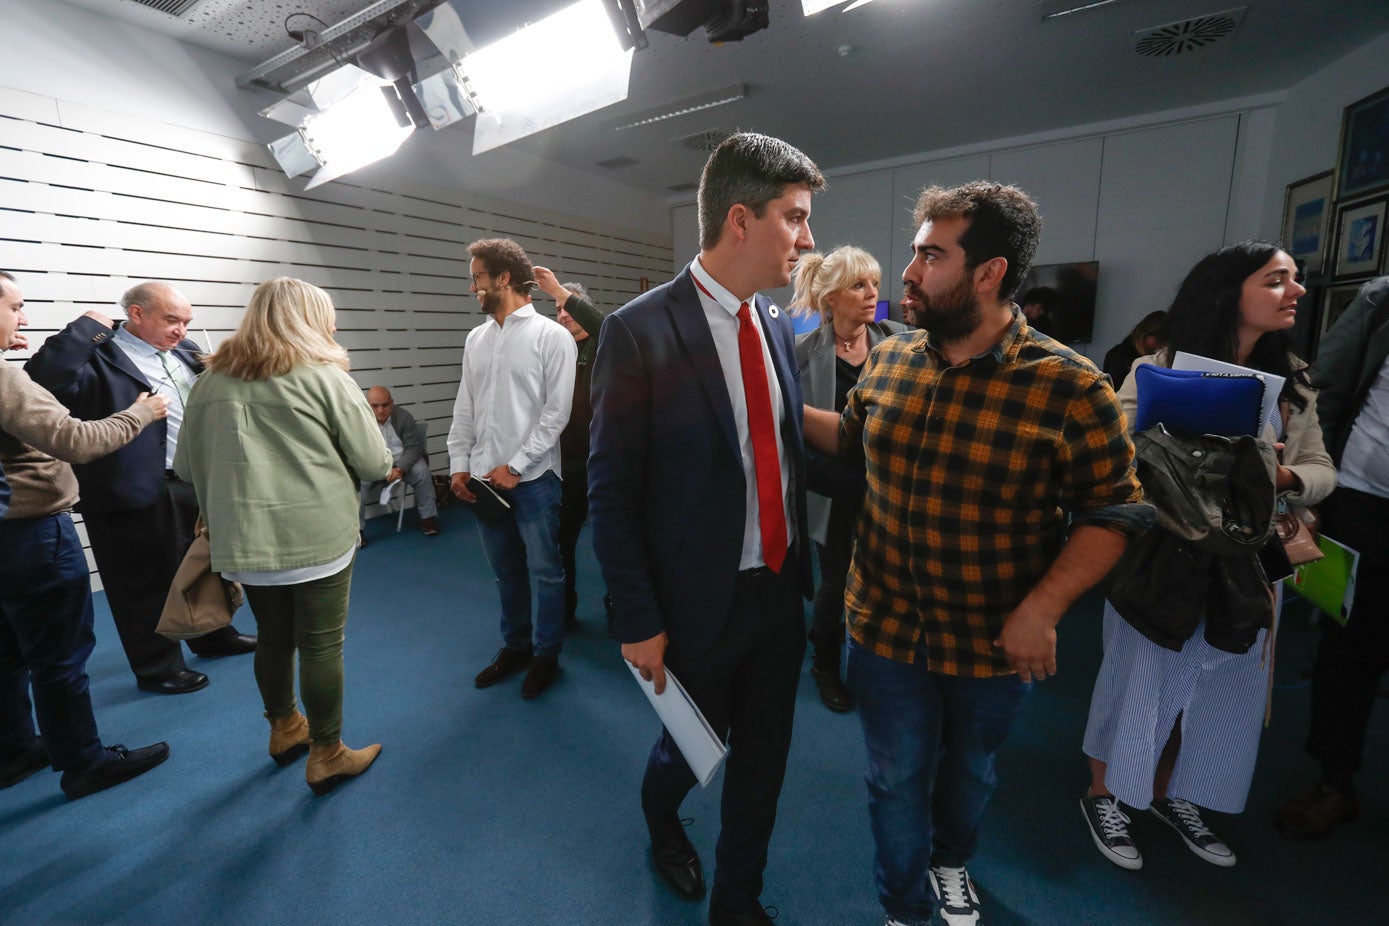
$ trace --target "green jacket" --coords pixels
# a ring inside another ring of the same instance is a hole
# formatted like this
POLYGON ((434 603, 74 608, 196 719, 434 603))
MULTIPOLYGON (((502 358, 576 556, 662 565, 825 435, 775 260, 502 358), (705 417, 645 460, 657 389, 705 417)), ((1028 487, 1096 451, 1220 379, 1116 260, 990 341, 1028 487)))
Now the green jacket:
POLYGON ((356 545, 358 528, 359 482, 384 479, 393 462, 372 412, 360 388, 346 372, 330 364, 302 364, 282 376, 251 382, 215 372, 204 372, 189 393, 174 462, 178 476, 193 483, 209 533, 213 571, 254 571, 298 568, 331 562, 356 545))

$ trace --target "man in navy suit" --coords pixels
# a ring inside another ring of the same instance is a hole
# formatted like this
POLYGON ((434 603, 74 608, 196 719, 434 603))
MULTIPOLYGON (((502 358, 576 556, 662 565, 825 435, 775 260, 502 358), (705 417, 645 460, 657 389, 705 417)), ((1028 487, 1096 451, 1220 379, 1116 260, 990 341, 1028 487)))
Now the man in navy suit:
MULTIPOLYGON (((93 309, 42 343, 26 365, 26 371, 82 420, 97 420, 129 406, 142 393, 157 393, 169 400, 169 416, 147 428, 124 448, 93 462, 74 466, 82 495, 77 507, 83 518, 117 631, 140 689, 168 695, 196 691, 209 684, 206 674, 187 668, 180 645, 154 632, 176 570, 192 540, 198 505, 192 485, 176 478, 171 468, 185 398, 202 366, 199 345, 184 337, 193 312, 188 300, 170 284, 150 281, 131 288, 120 301, 128 319, 120 323, 93 309)), ((229 627, 189 641, 190 650, 204 657, 253 652, 256 640, 229 627)))
MULTIPOLYGON (((809 225, 812 195, 826 185, 817 167, 803 153, 775 138, 743 132, 726 139, 705 164, 699 191, 700 253, 674 280, 635 299, 604 321, 593 372, 589 500, 595 547, 615 611, 615 629, 624 657, 661 693, 670 667, 718 734, 730 741, 708 921, 715 926, 769 923, 758 899, 790 742, 796 688, 806 643, 802 599, 811 593, 800 397, 792 322, 758 290, 787 286, 800 253, 814 247, 809 225)), ((694 900, 705 893, 701 864, 679 821, 679 806, 696 778, 666 730, 650 754, 640 796, 657 869, 678 895, 694 900)))

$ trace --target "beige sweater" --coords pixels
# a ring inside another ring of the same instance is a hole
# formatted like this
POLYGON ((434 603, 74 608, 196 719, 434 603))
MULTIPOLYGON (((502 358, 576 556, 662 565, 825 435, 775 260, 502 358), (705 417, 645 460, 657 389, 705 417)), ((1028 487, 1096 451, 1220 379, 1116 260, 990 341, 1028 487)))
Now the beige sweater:
POLYGON ((138 403, 103 420, 79 421, 50 393, 31 380, 18 363, 0 360, 0 461, 13 492, 8 519, 42 517, 72 508, 78 498, 78 484, 68 463, 85 463, 110 453, 128 443, 155 419, 153 410, 138 403))

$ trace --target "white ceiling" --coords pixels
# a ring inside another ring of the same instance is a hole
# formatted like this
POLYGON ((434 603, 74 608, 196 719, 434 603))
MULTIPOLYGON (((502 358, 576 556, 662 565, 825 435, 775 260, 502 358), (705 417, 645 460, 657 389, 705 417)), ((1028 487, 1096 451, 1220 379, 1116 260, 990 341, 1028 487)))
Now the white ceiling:
MULTIPOLYGON (((614 181, 660 193, 695 180, 705 156, 678 143, 696 131, 752 129, 778 135, 806 150, 824 169, 1283 90, 1389 29, 1389 3, 1379 0, 1128 0, 1042 23, 1037 0, 880 0, 846 13, 839 8, 805 19, 798 0, 771 0, 771 27, 738 43, 712 46, 700 29, 685 39, 649 31, 650 46, 635 55, 629 100, 512 144, 535 155, 614 181), (1142 57, 1134 51, 1135 31, 1243 5, 1248 7, 1234 36, 1206 48, 1167 58, 1142 57), (747 100, 619 133, 606 126, 622 114, 646 110, 739 81, 750 86, 747 100), (609 170, 598 162, 629 157, 637 163, 609 170)), ((285 16, 302 11, 331 24, 370 5, 371 0, 202 0, 181 21, 126 0, 65 0, 77 6, 126 20, 241 59, 250 67, 293 45, 284 30, 285 16)), ((464 23, 480 44, 572 0, 464 0, 471 15, 464 23)), ((410 146, 446 146, 450 157, 468 157, 457 133, 472 131, 466 122, 437 133, 417 133, 410 146)), ((522 66, 550 70, 561 85, 565 74, 564 48, 539 48, 522 66)))

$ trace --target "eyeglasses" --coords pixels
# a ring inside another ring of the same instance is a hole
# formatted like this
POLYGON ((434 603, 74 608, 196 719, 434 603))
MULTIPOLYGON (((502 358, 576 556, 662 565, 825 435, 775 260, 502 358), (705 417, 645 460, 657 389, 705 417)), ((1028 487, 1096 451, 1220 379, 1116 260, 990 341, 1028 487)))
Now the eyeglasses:
POLYGON ((475 281, 480 277, 494 275, 487 271, 479 271, 478 274, 466 276, 465 279, 470 284, 475 281))

